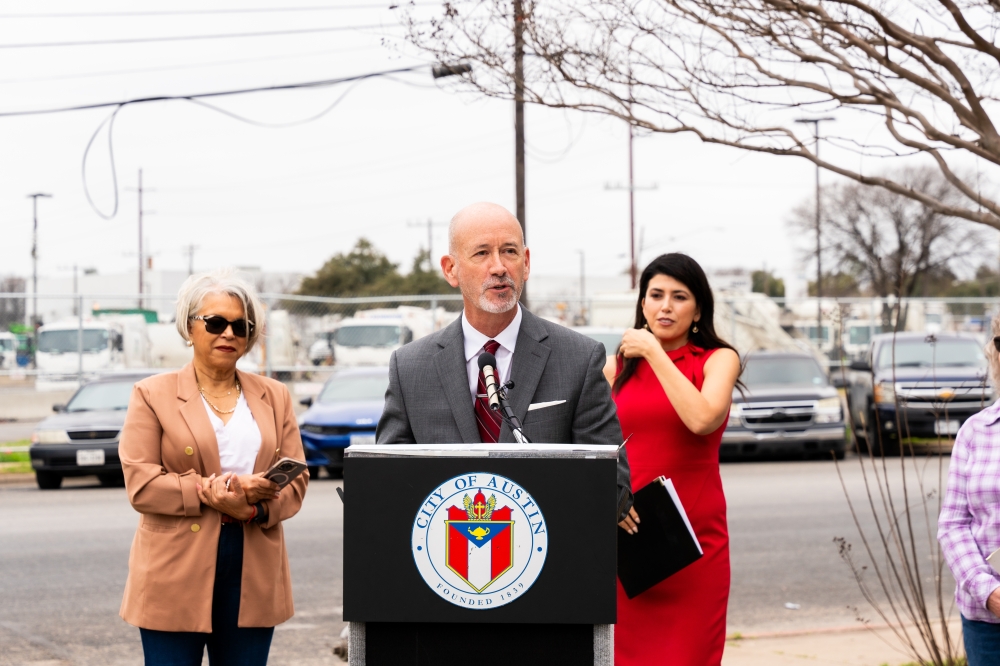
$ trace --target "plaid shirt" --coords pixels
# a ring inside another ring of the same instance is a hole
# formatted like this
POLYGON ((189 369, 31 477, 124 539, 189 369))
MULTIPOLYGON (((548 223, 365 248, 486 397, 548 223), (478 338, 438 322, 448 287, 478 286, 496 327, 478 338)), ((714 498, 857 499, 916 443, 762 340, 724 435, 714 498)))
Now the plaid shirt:
POLYGON ((991 406, 968 419, 958 432, 951 457, 947 486, 938 523, 938 538, 945 558, 956 581, 956 604, 966 619, 1000 624, 1000 618, 986 609, 986 602, 991 593, 1000 586, 1000 575, 984 559, 1000 547, 1000 399, 991 406))

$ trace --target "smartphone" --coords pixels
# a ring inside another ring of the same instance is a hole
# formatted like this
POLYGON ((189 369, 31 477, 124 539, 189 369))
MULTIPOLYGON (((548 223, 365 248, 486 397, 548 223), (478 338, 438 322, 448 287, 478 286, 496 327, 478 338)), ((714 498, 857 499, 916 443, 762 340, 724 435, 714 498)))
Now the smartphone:
POLYGON ((997 549, 990 554, 986 559, 987 563, 989 563, 994 570, 1000 572, 1000 549, 997 549))
POLYGON ((281 488, 283 488, 308 468, 307 463, 286 457, 281 459, 264 474, 264 478, 271 480, 281 488))

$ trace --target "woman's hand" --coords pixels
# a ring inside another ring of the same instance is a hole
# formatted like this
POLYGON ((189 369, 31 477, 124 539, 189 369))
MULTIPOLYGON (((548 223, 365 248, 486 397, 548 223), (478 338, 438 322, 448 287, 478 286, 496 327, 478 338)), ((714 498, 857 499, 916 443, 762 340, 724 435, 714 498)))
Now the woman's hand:
POLYGON ((648 360, 652 355, 658 352, 662 355, 663 349, 658 339, 649 331, 649 330, 644 329, 626 329, 618 352, 626 358, 644 357, 648 360))
POLYGON ((200 484, 196 486, 199 497, 202 502, 210 507, 239 520, 244 521, 249 520, 254 514, 254 510, 247 500, 238 476, 232 473, 227 473, 217 478, 209 477, 211 483, 204 487, 200 484))
POLYGON ((1000 588, 996 588, 990 595, 987 600, 986 606, 988 610, 998 617, 1000 617, 1000 588))
POLYGON ((248 504, 252 505, 264 500, 276 499, 280 497, 280 487, 275 482, 264 478, 263 472, 259 474, 247 475, 243 475, 239 477, 240 484, 244 491, 248 504))
POLYGON ((638 530, 638 525, 640 522, 638 515, 633 506, 629 511, 627 516, 617 525, 631 534, 635 534, 638 530))

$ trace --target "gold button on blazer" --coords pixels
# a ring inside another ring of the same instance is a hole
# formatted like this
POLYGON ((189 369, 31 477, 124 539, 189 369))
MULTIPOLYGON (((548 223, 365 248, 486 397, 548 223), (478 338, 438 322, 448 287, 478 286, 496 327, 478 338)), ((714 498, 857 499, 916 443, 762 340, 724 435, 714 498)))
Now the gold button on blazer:
MULTIPOLYGON (((129 559, 129 572, 120 614, 125 621, 138 627, 164 631, 212 632, 211 608, 221 513, 200 504, 195 485, 213 473, 222 474, 216 437, 199 394, 192 364, 180 370, 146 378, 135 384, 121 435, 119 449, 129 500, 140 516, 129 559)), ((268 523, 244 525, 244 554, 239 627, 272 627, 290 618, 294 611, 289 567, 281 523, 299 512, 309 479, 306 472, 281 491, 281 498, 267 501, 268 523)), ((264 472, 282 456, 305 460, 291 397, 284 384, 260 376, 238 372, 238 378, 262 438, 253 473, 264 472)))

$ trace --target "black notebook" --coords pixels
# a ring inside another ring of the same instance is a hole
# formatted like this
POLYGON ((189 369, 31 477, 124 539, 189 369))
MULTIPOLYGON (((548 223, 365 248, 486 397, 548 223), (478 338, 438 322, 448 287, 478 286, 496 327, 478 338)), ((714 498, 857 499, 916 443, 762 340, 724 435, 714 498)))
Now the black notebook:
POLYGON ((628 597, 633 598, 699 559, 703 553, 671 480, 661 476, 634 494, 634 507, 640 520, 637 534, 630 534, 619 527, 617 548, 618 558, 617 570, 619 578, 628 597))

